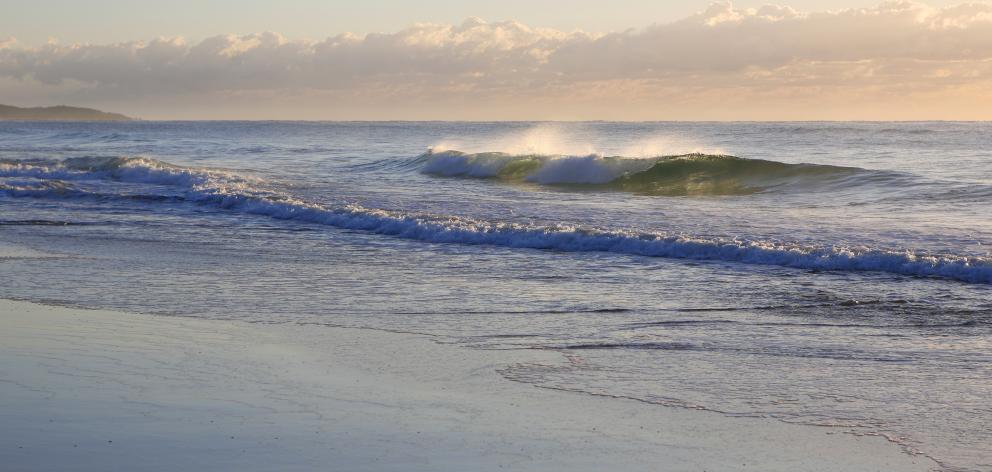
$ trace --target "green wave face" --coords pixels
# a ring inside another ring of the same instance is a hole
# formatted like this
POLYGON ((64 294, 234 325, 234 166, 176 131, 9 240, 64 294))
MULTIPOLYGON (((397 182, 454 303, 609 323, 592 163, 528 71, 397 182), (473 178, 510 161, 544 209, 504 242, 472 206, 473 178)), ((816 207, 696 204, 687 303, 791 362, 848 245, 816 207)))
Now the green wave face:
POLYGON ((779 162, 718 155, 688 155, 663 158, 647 170, 623 175, 607 185, 616 189, 640 194, 664 196, 745 195, 762 192, 774 187, 790 184, 807 184, 814 185, 857 173, 860 169, 808 164, 788 164, 779 162))
POLYGON ((497 178, 504 180, 515 181, 525 181, 527 177, 533 174, 543 166, 544 162, 540 157, 534 156, 520 156, 522 157, 510 161, 501 168, 497 174, 497 178))

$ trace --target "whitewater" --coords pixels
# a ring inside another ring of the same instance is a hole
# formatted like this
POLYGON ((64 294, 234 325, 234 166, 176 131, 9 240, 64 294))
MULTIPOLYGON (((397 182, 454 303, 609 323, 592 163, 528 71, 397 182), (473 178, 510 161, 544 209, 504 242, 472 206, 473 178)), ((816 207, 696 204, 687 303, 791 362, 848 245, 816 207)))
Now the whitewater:
POLYGON ((769 417, 851 433, 884 436, 909 452, 934 457, 948 470, 986 470, 992 463, 988 378, 992 378, 992 128, 986 123, 365 123, 252 122, 12 123, 0 124, 0 239, 51 257, 3 259, 1 297, 171 315, 369 327, 435 334, 470 349, 551 349, 574 355, 571 369, 516 366, 503 376, 538 386, 630 398, 670 406, 707 409, 731 415, 769 417))

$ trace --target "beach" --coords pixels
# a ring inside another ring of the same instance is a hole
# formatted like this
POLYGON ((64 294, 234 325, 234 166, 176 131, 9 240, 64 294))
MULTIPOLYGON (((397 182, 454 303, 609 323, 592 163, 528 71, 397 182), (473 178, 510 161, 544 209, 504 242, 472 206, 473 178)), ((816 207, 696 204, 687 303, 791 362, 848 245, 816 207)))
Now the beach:
POLYGON ((880 437, 858 437, 827 428, 793 425, 765 418, 732 418, 711 412, 665 407, 629 400, 545 389, 504 379, 498 372, 513 363, 567 363, 561 353, 541 350, 487 351, 448 345, 423 335, 311 325, 250 323, 87 310, 5 300, 0 301, 0 454, 4 471, 83 470, 601 470, 926 471, 936 465, 924 457, 909 455, 880 437))
POLYGON ((986 472, 992 463, 988 378, 992 378, 992 220, 987 203, 992 194, 987 123, 774 123, 172 122, 138 121, 114 123, 6 123, 0 153, 0 299, 107 311, 5 308, 4 355, 4 425, 43 425, 35 436, 27 426, 4 428, 16 442, 3 462, 45 471, 75 464, 82 470, 121 468, 409 470, 461 469, 602 470, 926 470, 986 472), (667 136, 704 145, 650 147, 667 136), (552 148, 535 154, 525 148, 535 142, 552 148))

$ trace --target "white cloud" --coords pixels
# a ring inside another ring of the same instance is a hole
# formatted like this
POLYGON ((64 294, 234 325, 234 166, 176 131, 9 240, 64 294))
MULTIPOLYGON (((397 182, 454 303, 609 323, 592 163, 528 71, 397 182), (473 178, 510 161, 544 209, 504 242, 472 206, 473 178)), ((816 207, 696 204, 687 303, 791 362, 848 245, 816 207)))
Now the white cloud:
POLYGON ((222 34, 191 45, 179 37, 101 45, 83 44, 61 45, 54 42, 35 48, 20 47, 13 38, 0 42, 0 100, 15 101, 33 86, 33 97, 48 91, 52 97, 94 103, 201 103, 214 110, 228 106, 244 112, 255 102, 257 114, 267 109, 301 107, 338 119, 358 110, 413 114, 395 117, 485 118, 487 109, 497 118, 596 118, 568 114, 580 106, 617 119, 626 109, 632 118, 673 118, 656 106, 675 103, 698 110, 735 111, 745 119, 763 103, 817 103, 817 97, 839 107, 839 102, 884 104, 886 97, 921 97, 938 104, 940 96, 953 97, 938 114, 967 108, 966 94, 974 94, 973 106, 991 99, 983 86, 992 81, 992 4, 972 3, 939 9, 908 1, 893 1, 870 8, 804 13, 779 5, 737 10, 728 2, 714 4, 704 11, 677 22, 606 35, 532 28, 513 21, 489 23, 473 17, 458 25, 418 24, 392 34, 343 34, 319 41, 289 39, 271 32, 239 36, 222 34), (431 114, 419 107, 435 104, 431 114))

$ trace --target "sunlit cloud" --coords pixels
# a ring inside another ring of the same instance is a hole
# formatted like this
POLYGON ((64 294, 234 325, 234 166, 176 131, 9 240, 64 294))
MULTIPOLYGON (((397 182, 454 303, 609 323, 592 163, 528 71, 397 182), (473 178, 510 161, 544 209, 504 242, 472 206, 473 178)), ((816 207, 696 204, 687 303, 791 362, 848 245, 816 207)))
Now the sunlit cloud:
POLYGON ((390 118, 731 119, 808 118, 990 118, 992 65, 992 5, 978 2, 938 9, 906 0, 866 8, 827 12, 800 12, 783 5, 741 10, 722 2, 680 21, 607 34, 535 28, 512 21, 490 23, 473 17, 457 25, 417 24, 392 34, 341 34, 322 40, 296 40, 270 32, 246 35, 219 35, 192 44, 179 37, 111 44, 48 44, 33 48, 20 46, 14 38, 0 40, 0 101, 16 102, 25 97, 115 105, 144 116, 231 117, 390 118))

